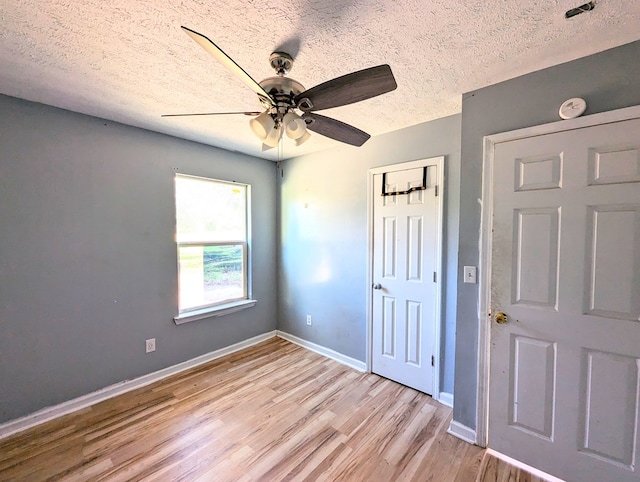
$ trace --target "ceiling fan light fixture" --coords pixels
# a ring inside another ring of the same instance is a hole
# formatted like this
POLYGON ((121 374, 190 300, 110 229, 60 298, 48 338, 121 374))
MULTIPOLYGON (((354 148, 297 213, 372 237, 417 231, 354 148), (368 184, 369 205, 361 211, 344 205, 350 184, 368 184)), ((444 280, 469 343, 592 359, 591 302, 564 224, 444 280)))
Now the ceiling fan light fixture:
POLYGON ((311 135, 305 128, 305 131, 303 135, 297 139, 295 141, 296 146, 300 146, 301 145, 308 140, 311 136, 311 135))
POLYGON ((268 146, 275 148, 278 144, 280 140, 282 134, 282 130, 281 126, 274 126, 265 138, 263 139, 263 143, 268 146))
POLYGON ((283 117, 283 122, 285 126, 285 130, 288 137, 292 139, 297 140, 304 136, 307 132, 306 128, 306 124, 304 120, 294 112, 289 112, 283 117))
POLYGON ((264 141, 268 136, 275 126, 275 122, 267 110, 256 117, 249 121, 251 129, 254 133, 259 139, 264 141))

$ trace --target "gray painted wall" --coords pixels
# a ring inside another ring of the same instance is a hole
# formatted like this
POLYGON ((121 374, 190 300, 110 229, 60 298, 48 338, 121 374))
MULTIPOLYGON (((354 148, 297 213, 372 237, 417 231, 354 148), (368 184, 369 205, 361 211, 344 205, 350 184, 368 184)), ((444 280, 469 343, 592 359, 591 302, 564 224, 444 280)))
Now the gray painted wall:
MULTIPOLYGON (((478 243, 480 222, 480 207, 477 201, 481 194, 483 136, 536 125, 559 121, 558 110, 562 102, 572 97, 583 97, 587 103, 587 115, 640 104, 640 40, 633 43, 471 92, 463 95, 462 112, 462 167, 460 209, 460 239, 458 264, 461 270, 464 265, 479 265, 478 243)), ((476 428, 476 390, 478 327, 478 285, 464 284, 460 273, 457 289, 457 326, 454 419, 471 428, 476 428)))
POLYGON ((277 328, 276 249, 277 182, 274 163, 42 105, 0 95, 0 423, 53 404, 59 403, 123 380, 134 378, 277 328), (253 308, 229 315, 176 326, 171 319, 176 313, 177 276, 173 182, 174 167, 181 172, 252 184, 252 250, 254 296, 259 303, 253 308), (158 351, 147 355, 144 351, 144 339, 156 337, 158 351))
POLYGON ((280 225, 280 312, 279 329, 364 362, 366 354, 367 227, 367 177, 369 168, 424 158, 445 155, 445 274, 443 296, 444 343, 442 353, 442 390, 449 392, 453 391, 456 286, 460 164, 460 116, 456 115, 373 138, 360 148, 345 146, 289 160, 283 163, 284 176, 281 181, 280 225), (313 326, 306 326, 306 314, 312 314, 313 326))

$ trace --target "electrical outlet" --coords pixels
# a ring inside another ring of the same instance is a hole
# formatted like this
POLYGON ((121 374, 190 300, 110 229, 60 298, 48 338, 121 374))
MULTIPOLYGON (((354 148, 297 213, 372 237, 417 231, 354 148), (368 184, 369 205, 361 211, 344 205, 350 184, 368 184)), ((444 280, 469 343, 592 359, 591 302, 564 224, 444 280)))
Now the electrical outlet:
POLYGON ((307 315, 306 317, 306 321, 307 325, 311 326, 312 324, 312 319, 311 315, 307 315))
POLYGON ((150 338, 152 339, 147 339, 145 343, 146 349, 146 353, 154 352, 156 349, 156 339, 154 338, 150 338))

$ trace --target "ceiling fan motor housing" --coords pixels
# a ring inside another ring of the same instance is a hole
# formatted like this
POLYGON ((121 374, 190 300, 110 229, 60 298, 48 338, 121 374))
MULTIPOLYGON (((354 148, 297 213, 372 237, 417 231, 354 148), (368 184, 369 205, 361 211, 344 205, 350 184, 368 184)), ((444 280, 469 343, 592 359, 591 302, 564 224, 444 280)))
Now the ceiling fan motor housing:
MULTIPOLYGON (((292 78, 286 77, 275 76, 262 80, 259 84, 276 102, 276 107, 278 111, 284 108, 285 112, 291 109, 295 108, 295 103, 294 98, 299 94, 306 90, 302 84, 292 78)), ((263 107, 268 108, 273 107, 261 99, 263 107)))
POLYGON ((275 97, 283 97, 292 98, 306 90, 302 84, 295 80, 289 77, 274 76, 262 80, 259 84, 266 92, 275 97))

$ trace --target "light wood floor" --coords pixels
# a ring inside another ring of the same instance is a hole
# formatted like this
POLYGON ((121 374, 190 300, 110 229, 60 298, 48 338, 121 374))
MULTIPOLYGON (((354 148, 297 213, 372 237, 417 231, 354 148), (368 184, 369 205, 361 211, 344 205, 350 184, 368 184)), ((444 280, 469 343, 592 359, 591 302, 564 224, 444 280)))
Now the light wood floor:
POLYGON ((506 462, 495 457, 489 453, 485 453, 479 471, 477 481, 488 482, 545 482, 545 479, 533 475, 519 468, 512 466, 506 462))
POLYGON ((483 458, 483 451, 446 433, 452 410, 437 403, 428 396, 375 375, 364 374, 278 338, 268 341, 150 385, 38 426, 0 441, 0 481, 78 480, 245 481, 315 480, 370 481, 475 481, 482 465, 488 477, 481 480, 531 480, 523 478, 502 479, 483 458))

